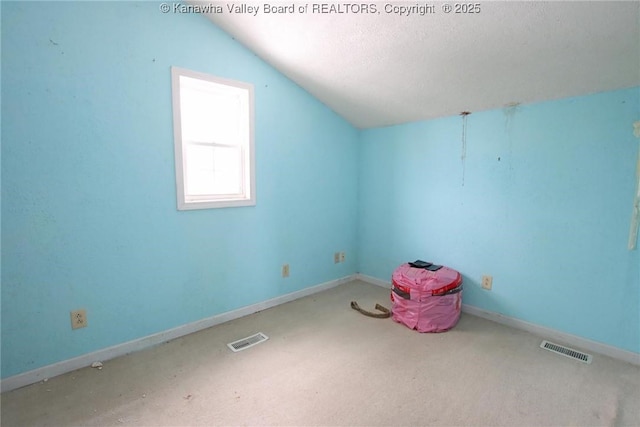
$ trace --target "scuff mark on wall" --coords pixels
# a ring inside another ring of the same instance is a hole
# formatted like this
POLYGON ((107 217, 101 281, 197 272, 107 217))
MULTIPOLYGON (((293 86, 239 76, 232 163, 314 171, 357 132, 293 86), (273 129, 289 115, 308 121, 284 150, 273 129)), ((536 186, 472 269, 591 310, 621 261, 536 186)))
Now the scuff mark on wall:
POLYGON ((508 162, 508 168, 510 174, 513 170, 512 160, 513 156, 513 142, 514 138, 513 133, 515 118, 516 113, 519 112, 520 103, 512 102, 513 103, 506 104, 504 109, 505 119, 505 131, 507 136, 507 140, 508 162))
POLYGON ((465 174, 466 152, 467 151, 466 140, 467 116, 472 113, 464 111, 459 114, 462 116, 462 147, 461 151, 462 173, 462 185, 464 188, 465 174))
MULTIPOLYGON (((639 144, 636 168, 636 190, 632 210, 632 215, 628 247, 629 250, 633 250, 636 248, 638 237, 638 231, 640 220, 640 146, 639 144)), ((634 136, 640 139, 640 121, 637 121, 633 124, 634 128, 634 136)))

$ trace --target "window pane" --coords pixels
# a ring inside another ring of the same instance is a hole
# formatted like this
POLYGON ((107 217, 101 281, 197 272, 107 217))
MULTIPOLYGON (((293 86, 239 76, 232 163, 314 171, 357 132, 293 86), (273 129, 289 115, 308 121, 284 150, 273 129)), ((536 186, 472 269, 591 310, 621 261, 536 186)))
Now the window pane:
POLYGON ((182 132, 184 140, 206 141, 237 145, 242 143, 242 126, 247 116, 243 109, 243 105, 241 97, 242 92, 238 90, 233 91, 227 90, 216 90, 215 84, 209 83, 211 90, 202 90, 206 82, 202 82, 196 87, 186 86, 181 88, 182 132))
POLYGON ((243 151, 241 147, 221 147, 209 145, 195 144, 186 144, 185 156, 186 162, 186 180, 185 191, 188 196, 220 195, 230 195, 243 193, 243 184, 242 157, 243 151))
POLYGON ((174 121, 178 210, 218 208, 255 205, 254 140, 254 89, 252 84, 216 77, 172 66, 172 94, 174 121))
POLYGON ((214 194, 214 166, 213 147, 200 145, 187 144, 185 148, 186 178, 185 189, 186 195, 201 195, 214 194))
POLYGON ((243 192, 242 187, 242 147, 215 147, 214 152, 214 190, 216 194, 238 194, 243 192))

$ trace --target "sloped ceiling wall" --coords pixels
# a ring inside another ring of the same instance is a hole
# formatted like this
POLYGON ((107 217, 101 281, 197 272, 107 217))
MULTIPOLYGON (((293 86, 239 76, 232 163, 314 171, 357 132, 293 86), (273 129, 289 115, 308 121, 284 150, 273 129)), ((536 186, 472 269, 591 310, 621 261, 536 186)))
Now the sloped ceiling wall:
POLYGON ((367 8, 357 4, 347 9, 344 3, 327 3, 335 7, 314 10, 311 3, 304 12, 304 3, 295 3, 294 13, 266 13, 263 3, 250 2, 257 10, 229 10, 231 3, 222 2, 218 13, 209 13, 208 17, 217 25, 359 128, 369 128, 452 115, 465 111, 475 112, 503 107, 508 104, 537 102, 640 85, 640 2, 482 2, 473 13, 446 13, 442 10, 453 3, 435 2, 425 9, 399 9, 399 5, 412 6, 418 3, 369 3, 367 8))

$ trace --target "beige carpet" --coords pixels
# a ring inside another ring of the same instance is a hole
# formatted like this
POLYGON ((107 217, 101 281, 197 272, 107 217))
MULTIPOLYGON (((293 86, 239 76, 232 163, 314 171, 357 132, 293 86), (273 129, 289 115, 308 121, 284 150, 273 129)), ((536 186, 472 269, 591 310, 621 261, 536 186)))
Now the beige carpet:
POLYGON ((390 320, 367 318, 348 307, 352 299, 368 310, 378 302, 389 307, 388 290, 360 282, 352 283, 209 329, 148 350, 105 362, 102 370, 87 368, 1 395, 1 426, 210 425, 268 425, 503 426, 640 426, 640 368, 595 354, 593 363, 589 365, 539 349, 541 338, 465 314, 454 330, 439 334, 420 334, 390 320), (239 353, 232 353, 225 344, 258 332, 266 333, 270 340, 239 353))

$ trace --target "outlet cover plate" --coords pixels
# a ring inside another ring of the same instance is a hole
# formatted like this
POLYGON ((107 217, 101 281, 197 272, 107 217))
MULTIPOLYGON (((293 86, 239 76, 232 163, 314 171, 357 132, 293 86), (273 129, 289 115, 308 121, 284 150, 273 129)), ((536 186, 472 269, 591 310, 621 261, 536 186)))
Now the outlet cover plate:
POLYGON ((76 329, 83 328, 87 326, 87 317, 85 309, 75 310, 70 312, 71 320, 71 325, 72 329, 76 329))

